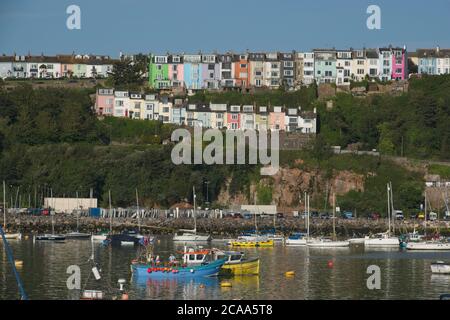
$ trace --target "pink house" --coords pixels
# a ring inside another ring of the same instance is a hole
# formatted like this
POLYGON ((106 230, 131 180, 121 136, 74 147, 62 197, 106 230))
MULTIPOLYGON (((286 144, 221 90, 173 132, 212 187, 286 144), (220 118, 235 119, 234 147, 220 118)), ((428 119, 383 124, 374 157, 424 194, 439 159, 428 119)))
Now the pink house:
POLYGON ((111 116, 113 115, 114 107, 114 89, 98 89, 96 96, 95 109, 97 114, 100 115, 111 116))
POLYGON ((408 63, 406 47, 402 48, 392 48, 392 80, 406 80, 408 76, 408 63))
POLYGON ((227 128, 232 130, 236 130, 241 128, 241 116, 240 112, 241 106, 237 105, 231 105, 228 112, 227 113, 227 128))
POLYGON ((285 114, 283 111, 281 106, 277 106, 273 107, 273 111, 270 112, 269 117, 269 126, 270 130, 274 131, 276 130, 285 131, 286 128, 285 123, 285 114))
POLYGON ((168 78, 170 81, 172 87, 183 87, 184 85, 184 65, 182 61, 182 56, 176 55, 171 55, 168 59, 168 78))

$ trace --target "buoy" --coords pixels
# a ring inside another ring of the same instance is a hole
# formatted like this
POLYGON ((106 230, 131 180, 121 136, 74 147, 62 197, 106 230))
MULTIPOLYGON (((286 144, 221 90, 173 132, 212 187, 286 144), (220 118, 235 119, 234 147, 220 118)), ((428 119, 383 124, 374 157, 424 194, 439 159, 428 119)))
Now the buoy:
POLYGON ((193 273, 194 273, 194 269, 190 269, 190 272, 193 273))
POLYGON ((152 271, 151 268, 148 268, 147 271, 149 273, 153 272, 152 271))
POLYGON ((285 271, 285 276, 295 276, 295 272, 293 271, 287 271, 286 273, 285 271))
POLYGON ((328 264, 327 264, 329 268, 333 268, 334 264, 333 261, 329 260, 331 261, 328 261, 328 264))
POLYGON ((221 282, 221 287, 232 287, 232 284, 229 282, 221 282))

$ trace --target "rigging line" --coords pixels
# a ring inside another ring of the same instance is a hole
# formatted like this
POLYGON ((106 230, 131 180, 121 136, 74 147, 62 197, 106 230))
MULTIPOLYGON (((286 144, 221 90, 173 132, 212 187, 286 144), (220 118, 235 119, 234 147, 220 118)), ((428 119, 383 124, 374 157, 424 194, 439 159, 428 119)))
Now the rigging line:
POLYGON ((8 258, 9 261, 13 270, 14 275, 16 279, 21 297, 21 300, 28 300, 28 298, 23 286, 23 284, 15 266, 15 261, 13 256, 12 251, 6 238, 3 230, 1 226, 0 228, 0 232, 3 239, 5 250, 7 254, 8 258))

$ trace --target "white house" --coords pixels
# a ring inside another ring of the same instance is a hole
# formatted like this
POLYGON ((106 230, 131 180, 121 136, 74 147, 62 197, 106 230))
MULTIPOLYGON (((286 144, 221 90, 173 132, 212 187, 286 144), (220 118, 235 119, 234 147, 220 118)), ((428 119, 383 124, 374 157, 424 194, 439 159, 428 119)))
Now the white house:
POLYGON ((317 132, 317 112, 315 107, 313 111, 311 111, 301 112, 298 118, 298 130, 303 133, 310 134, 316 134, 317 132))
POLYGON ((0 78, 4 79, 12 76, 12 57, 0 57, 0 78))
POLYGON ((313 83, 314 83, 314 52, 307 52, 303 53, 303 84, 307 85, 307 86, 313 83))
POLYGON ((352 68, 352 50, 338 50, 337 53, 336 70, 337 68, 336 85, 340 86, 344 85, 349 86, 350 84, 352 68))
POLYGON ((141 119, 150 120, 158 120, 159 118, 159 102, 156 95, 154 94, 146 94, 145 97, 144 106, 142 110, 141 108, 141 119))
POLYGON ((267 53, 266 56, 264 64, 264 86, 265 86, 269 88, 277 88, 280 86, 281 80, 281 61, 278 60, 278 54, 276 53, 267 53))

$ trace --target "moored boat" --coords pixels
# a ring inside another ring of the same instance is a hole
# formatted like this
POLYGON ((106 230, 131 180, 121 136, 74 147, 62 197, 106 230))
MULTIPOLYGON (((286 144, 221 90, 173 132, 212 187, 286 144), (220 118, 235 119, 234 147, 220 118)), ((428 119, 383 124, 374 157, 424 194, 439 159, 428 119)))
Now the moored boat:
POLYGON ((450 274, 450 263, 446 263, 442 261, 437 261, 433 263, 430 265, 432 273, 445 274, 450 274))
POLYGON ((76 232, 71 232, 64 235, 66 239, 83 240, 85 240, 90 239, 91 235, 92 234, 76 232))
POLYGON ((365 242, 365 238, 352 238, 348 240, 349 244, 364 244, 365 242))
POLYGON ((178 242, 201 242, 205 241, 206 242, 211 240, 211 235, 201 235, 197 234, 196 212, 196 198, 195 187, 193 187, 193 200, 194 204, 193 208, 194 228, 193 230, 179 230, 183 232, 184 233, 180 234, 176 233, 173 238, 173 241, 178 242))
POLYGON ((230 245, 233 247, 273 247, 274 245, 274 241, 272 240, 265 240, 261 241, 231 241, 230 245))
MULTIPOLYGON (((18 240, 22 239, 22 234, 20 233, 5 233, 5 238, 9 240, 18 240)), ((0 242, 2 240, 1 236, 0 238, 0 242)))
POLYGON ((131 267, 133 275, 140 277, 146 277, 154 279, 174 279, 179 278, 198 277, 217 276, 221 268, 225 263, 227 259, 221 259, 201 265, 195 266, 168 266, 166 267, 149 264, 132 263, 131 267))
POLYGON ((44 235, 39 235, 35 236, 35 240, 40 241, 63 241, 66 239, 64 235, 52 234, 42 234, 44 235))
POLYGON ((173 241, 180 242, 202 242, 202 241, 206 242, 211 240, 211 236, 209 235, 200 235, 195 232, 185 232, 181 234, 175 234, 173 238, 173 241))
POLYGON ((388 234, 390 233, 379 233, 381 234, 377 234, 373 237, 366 236, 364 241, 364 245, 370 247, 399 247, 400 243, 398 237, 393 237, 388 234))
POLYGON ((107 233, 102 233, 104 234, 92 234, 92 240, 97 241, 101 241, 106 240, 108 235, 107 233))
POLYGON ((433 251, 442 250, 450 250, 450 243, 449 243, 431 241, 429 242, 413 242, 407 243, 406 248, 408 250, 429 250, 433 251))
POLYGON ((333 240, 325 238, 315 240, 309 241, 308 240, 307 247, 324 248, 344 247, 349 247, 349 241, 341 241, 333 240))
POLYGON ((260 267, 260 262, 259 258, 252 258, 248 259, 245 257, 245 253, 236 251, 223 251, 217 250, 215 254, 216 259, 221 259, 225 258, 226 260, 225 264, 223 265, 219 274, 228 275, 258 275, 260 267))
POLYGON ((224 275, 255 275, 259 274, 259 258, 247 258, 244 252, 236 251, 226 251, 214 248, 212 249, 197 249, 191 248, 187 249, 186 246, 183 253, 183 263, 187 266, 192 266, 205 265, 211 261, 215 261, 225 259, 225 263, 222 268, 219 274, 224 275))
POLYGON ((291 235, 285 240, 285 245, 288 246, 306 246, 307 244, 307 236, 302 233, 295 233, 291 235))

